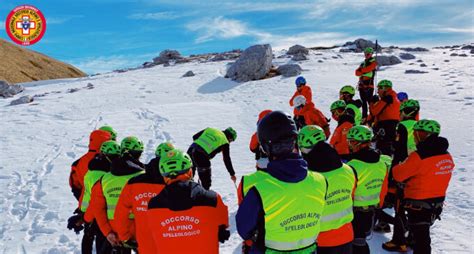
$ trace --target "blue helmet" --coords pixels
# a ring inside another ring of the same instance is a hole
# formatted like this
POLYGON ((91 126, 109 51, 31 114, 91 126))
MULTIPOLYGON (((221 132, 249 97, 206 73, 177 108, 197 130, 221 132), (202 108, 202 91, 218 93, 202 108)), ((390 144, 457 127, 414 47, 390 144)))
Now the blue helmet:
POLYGON ((306 81, 304 77, 303 76, 299 76, 295 81, 295 84, 298 86, 307 84, 306 83, 306 81))
POLYGON ((399 101, 403 101, 408 99, 408 94, 405 92, 399 92, 398 94, 397 92, 397 97, 399 101))

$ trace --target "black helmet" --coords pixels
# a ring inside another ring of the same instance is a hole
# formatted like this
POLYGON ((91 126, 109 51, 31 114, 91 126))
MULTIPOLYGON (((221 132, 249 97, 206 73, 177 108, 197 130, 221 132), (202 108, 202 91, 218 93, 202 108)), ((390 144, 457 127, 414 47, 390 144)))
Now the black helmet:
POLYGON ((260 121, 258 125, 257 132, 258 139, 264 151, 270 158, 274 156, 279 157, 286 155, 292 152, 295 146, 298 134, 296 125, 293 119, 287 114, 281 111, 273 111, 266 116, 260 121))

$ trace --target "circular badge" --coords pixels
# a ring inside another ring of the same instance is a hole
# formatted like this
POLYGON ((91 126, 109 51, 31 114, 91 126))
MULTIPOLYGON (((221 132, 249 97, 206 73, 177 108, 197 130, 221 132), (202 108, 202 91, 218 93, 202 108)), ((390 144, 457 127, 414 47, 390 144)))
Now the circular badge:
POLYGON ((8 35, 14 42, 21 45, 26 46, 32 45, 39 41, 43 36, 45 32, 46 28, 46 20, 40 10, 33 6, 29 5, 22 5, 18 6, 10 12, 5 23, 5 27, 8 35))

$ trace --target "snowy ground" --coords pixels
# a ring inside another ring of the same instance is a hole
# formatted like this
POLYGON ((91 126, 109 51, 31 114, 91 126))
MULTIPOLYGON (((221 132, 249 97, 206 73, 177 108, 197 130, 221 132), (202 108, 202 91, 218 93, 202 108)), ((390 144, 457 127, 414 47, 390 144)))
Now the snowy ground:
MULTIPOLYGON (((2 121, 0 134, 0 253, 80 253, 80 237, 66 229, 66 222, 76 205, 68 185, 68 176, 71 163, 86 152, 89 132, 95 128, 105 124, 111 125, 119 132, 119 139, 129 135, 136 135, 144 141, 146 150, 142 158, 145 163, 152 158, 155 146, 165 140, 173 141, 179 148, 186 149, 192 141, 192 135, 203 128, 210 126, 221 128, 232 126, 238 131, 238 139, 231 147, 231 153, 238 176, 252 172, 254 168, 253 157, 248 148, 250 137, 256 127, 257 114, 264 109, 280 109, 291 112, 288 101, 294 90, 294 78, 277 77, 265 80, 238 84, 223 78, 227 62, 211 63, 191 63, 167 67, 158 67, 124 73, 114 73, 80 79, 47 81, 26 84, 26 90, 22 95, 41 95, 31 105, 8 106, 12 99, 0 99, 0 113, 2 121), (198 75, 186 79, 180 76, 191 69, 198 75), (84 88, 90 83, 94 85, 93 89, 84 88), (71 94, 71 89, 80 89, 71 94)), ((447 204, 441 221, 437 221, 433 229, 433 253, 474 253, 471 222, 474 217, 473 176, 468 170, 473 168, 473 109, 473 84, 474 62, 472 57, 451 57, 439 49, 424 53, 415 53, 417 58, 378 72, 378 77, 393 80, 395 91, 405 91, 420 101, 422 117, 438 119, 442 126, 442 135, 447 137, 451 144, 450 150, 457 164, 448 193, 447 204), (427 70, 428 74, 403 74, 406 69, 427 70), (418 67, 420 58, 428 67, 418 67)), ((313 51, 309 61, 302 62, 303 74, 312 86, 315 103, 327 116, 330 103, 335 100, 340 86, 357 83, 353 73, 362 58, 361 54, 340 54, 333 51, 313 51)), ((239 253, 241 241, 236 231, 234 218, 237 208, 236 191, 218 155, 213 161, 213 189, 220 193, 229 207, 232 237, 221 248, 221 253, 239 253)), ((380 246, 391 234, 374 234, 370 242, 374 253, 385 253, 380 246)), ((276 59, 275 63, 284 63, 289 59, 276 59)))

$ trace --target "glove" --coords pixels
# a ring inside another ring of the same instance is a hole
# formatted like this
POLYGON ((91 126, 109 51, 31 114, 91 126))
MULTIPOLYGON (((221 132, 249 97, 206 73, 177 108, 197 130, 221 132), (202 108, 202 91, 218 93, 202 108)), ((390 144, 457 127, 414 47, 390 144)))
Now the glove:
POLYGON ((379 101, 379 99, 378 95, 373 95, 369 102, 374 103, 375 103, 379 101))
POLYGON ((106 238, 110 244, 114 247, 116 246, 120 246, 120 241, 119 241, 117 236, 114 232, 110 232, 107 236, 106 238))
POLYGON ((237 176, 233 175, 230 177, 233 182, 236 183, 237 178, 235 177, 237 176))
POLYGON ((123 242, 122 241, 122 246, 129 249, 137 249, 138 247, 138 243, 134 240, 129 240, 131 239, 127 240, 123 242))
POLYGON ((384 96, 383 98, 382 96, 382 101, 387 102, 385 103, 389 104, 393 103, 393 98, 390 96, 384 96))
POLYGON ((220 225, 219 228, 218 235, 218 239, 220 243, 224 243, 225 241, 229 239, 230 235, 230 231, 226 229, 226 225, 220 225))
POLYGON ((67 228, 70 230, 74 230, 75 233, 78 234, 84 229, 82 215, 78 214, 79 215, 74 215, 69 218, 68 221, 67 228))

